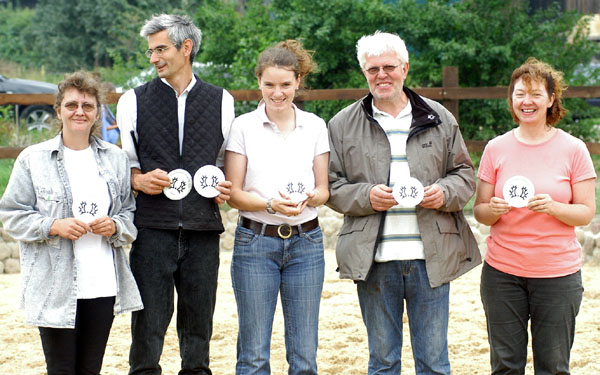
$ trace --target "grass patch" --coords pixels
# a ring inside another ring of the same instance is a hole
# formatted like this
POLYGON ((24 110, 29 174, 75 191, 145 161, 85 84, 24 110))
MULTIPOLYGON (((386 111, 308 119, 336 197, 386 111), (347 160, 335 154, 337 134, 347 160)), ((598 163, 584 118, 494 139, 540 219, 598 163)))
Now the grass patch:
POLYGON ((43 66, 39 69, 33 69, 11 61, 0 59, 0 73, 8 78, 16 78, 33 80, 38 81, 43 81, 51 83, 57 83, 63 79, 64 73, 48 72, 43 66))
POLYGON ((3 195, 9 180, 12 170, 15 159, 0 159, 0 196, 3 195))
MULTIPOLYGON (((11 118, 10 108, 6 110, 6 105, 0 113, 0 147, 22 147, 41 142, 45 140, 53 137, 57 134, 57 130, 45 130, 40 132, 36 131, 29 132, 21 127, 17 133, 16 125, 11 118)), ((0 195, 3 195, 10 177, 15 159, 0 159, 0 195)))
POLYGON ((28 131, 22 124, 17 131, 17 125, 12 114, 5 108, 10 106, 6 106, 0 113, 0 146, 5 147, 22 147, 38 143, 51 138, 58 134, 58 129, 56 128, 49 130, 35 131, 28 131))

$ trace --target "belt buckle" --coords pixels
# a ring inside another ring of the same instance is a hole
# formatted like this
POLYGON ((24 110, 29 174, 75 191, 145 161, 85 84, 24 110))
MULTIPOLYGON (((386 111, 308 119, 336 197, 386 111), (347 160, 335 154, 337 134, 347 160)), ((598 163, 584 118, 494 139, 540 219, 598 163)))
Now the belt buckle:
POLYGON ((280 238, 284 239, 288 239, 292 236, 293 230, 292 231, 292 226, 288 224, 282 224, 277 227, 277 233, 280 238), (283 234, 282 232, 282 228, 286 228, 287 232, 287 234, 283 234))

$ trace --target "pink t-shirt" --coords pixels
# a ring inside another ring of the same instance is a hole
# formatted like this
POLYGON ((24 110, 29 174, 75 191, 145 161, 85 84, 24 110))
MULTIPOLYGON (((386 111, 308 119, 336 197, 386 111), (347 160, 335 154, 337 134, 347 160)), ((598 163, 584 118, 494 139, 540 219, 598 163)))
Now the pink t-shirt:
MULTIPOLYGON (((542 144, 530 145, 518 141, 514 134, 514 130, 497 137, 489 142, 485 149, 479 167, 478 178, 495 186, 495 196, 503 197, 502 187, 509 178, 516 175, 527 177, 534 184, 535 194, 545 193, 550 195, 555 202, 572 203, 572 190, 571 185, 584 180, 597 177, 586 145, 580 140, 559 129, 554 136, 542 144)), ((566 224, 547 214, 534 212, 526 208, 513 208, 491 227, 490 235, 487 239, 488 248, 485 257, 486 263, 503 272, 522 277, 540 278, 565 276, 578 271, 581 266, 581 248, 575 236, 574 227, 566 224)))

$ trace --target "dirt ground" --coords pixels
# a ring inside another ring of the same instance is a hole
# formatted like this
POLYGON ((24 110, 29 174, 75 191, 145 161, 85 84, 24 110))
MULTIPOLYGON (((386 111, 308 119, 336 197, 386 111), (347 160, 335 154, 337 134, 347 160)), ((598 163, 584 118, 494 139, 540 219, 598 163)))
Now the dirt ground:
MULTIPOLYGON (((321 305, 318 360, 320 374, 341 375, 366 374, 368 355, 366 333, 361 317, 354 284, 347 280, 338 280, 333 250, 326 250, 326 277, 321 305)), ((449 348, 451 364, 455 375, 478 375, 489 374, 489 349, 485 327, 485 320, 479 297, 479 279, 481 267, 479 267, 451 284, 451 299, 449 331, 449 348)), ((37 328, 23 325, 23 313, 18 309, 19 275, 2 274, 0 278, 0 288, 2 295, 0 302, 0 313, 2 328, 0 332, 0 374, 36 375, 45 373, 45 365, 37 328)), ((584 266, 583 273, 585 292, 580 313, 578 317, 575 343, 572 351, 571 368, 573 375, 600 375, 600 267, 584 266)), ((211 367, 214 374, 222 375, 234 374, 236 353, 237 315, 230 277, 231 252, 222 252, 221 257, 220 277, 211 351, 211 367)), ((128 351, 130 340, 129 315, 116 316, 107 349, 102 373, 106 375, 126 374, 128 369, 128 351)), ((278 375, 287 374, 281 312, 278 308, 275 320, 271 356, 272 373, 278 375)), ((175 375, 179 368, 179 357, 175 327, 172 323, 168 332, 161 363, 164 374, 175 375)), ((409 343, 408 329, 405 329, 403 353, 403 374, 414 374, 414 365, 409 343)), ((530 354, 526 374, 533 375, 530 354)))

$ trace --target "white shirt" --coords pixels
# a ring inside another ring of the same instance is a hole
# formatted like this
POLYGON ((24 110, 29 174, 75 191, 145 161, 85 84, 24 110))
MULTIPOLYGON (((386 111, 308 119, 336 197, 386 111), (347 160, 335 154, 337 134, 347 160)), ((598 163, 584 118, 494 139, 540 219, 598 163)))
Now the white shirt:
MULTIPOLYGON (((118 101, 116 117, 118 126, 121 132, 121 140, 122 148, 128 155, 132 168, 140 168, 140 164, 131 135, 132 130, 137 140, 138 139, 137 128, 137 101, 134 89, 130 89, 123 94, 118 101)), ((221 125, 224 141, 217 158, 216 165, 221 168, 224 164, 224 152, 226 141, 229 135, 231 125, 235 117, 234 104, 234 98, 228 91, 223 90, 221 113, 222 125, 221 125)), ((179 147, 181 153, 184 134, 186 100, 188 94, 197 82, 196 77, 192 76, 191 82, 179 96, 174 88, 178 103, 179 147)), ((173 87, 164 79, 160 79, 171 88, 173 87)))
MULTIPOLYGON (((376 252, 375 262, 383 262, 397 260, 425 259, 416 213, 416 208, 404 208, 397 205, 390 208, 387 212, 385 219, 382 237, 376 252)), ((395 117, 373 106, 373 115, 387 135, 391 148, 390 187, 394 186, 395 182, 411 176, 406 151, 406 144, 412 121, 412 108, 410 100, 404 109, 395 117)))
MULTIPOLYGON (((301 189, 312 191, 315 187, 315 180, 313 168, 314 157, 330 151, 326 126, 324 120, 314 114, 300 110, 295 105, 296 128, 284 138, 276 124, 269 121, 265 111, 265 105, 261 102, 256 110, 245 114, 235 119, 231 131, 226 150, 247 156, 247 166, 243 190, 257 195, 265 199, 280 196, 279 191, 286 193, 287 186, 290 182, 294 191, 301 189)), ((289 217, 279 213, 270 214, 265 211, 240 211, 240 215, 267 224, 278 224, 287 223, 291 225, 297 225, 317 217, 317 208, 307 206, 299 216, 289 217)))
MULTIPOLYGON (((89 223, 96 219, 107 215, 111 202, 107 183, 99 173, 93 150, 89 147, 83 150, 71 150, 65 146, 64 151, 65 167, 68 177, 73 200, 73 215, 76 219, 89 223)), ((117 291, 116 278, 112 249, 105 237, 92 233, 88 233, 73 242, 77 273, 77 298, 86 299, 115 296, 117 291)))

